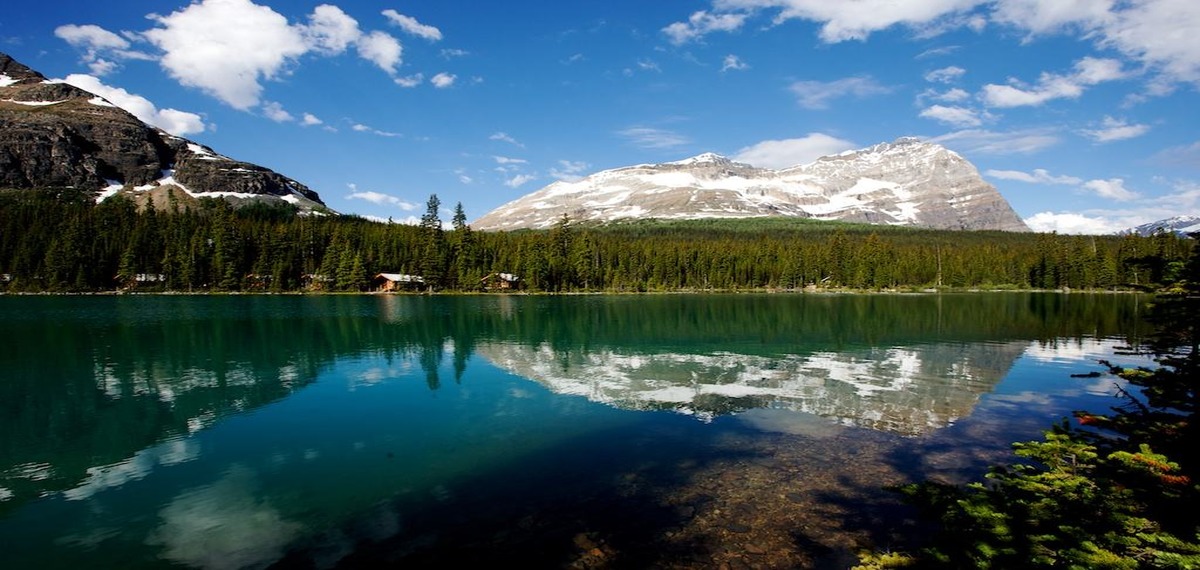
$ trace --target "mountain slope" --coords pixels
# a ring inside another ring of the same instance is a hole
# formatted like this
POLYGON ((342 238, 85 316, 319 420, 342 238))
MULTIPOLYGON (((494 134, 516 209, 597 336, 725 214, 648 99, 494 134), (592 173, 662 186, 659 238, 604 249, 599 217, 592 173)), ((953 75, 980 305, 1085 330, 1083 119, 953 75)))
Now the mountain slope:
POLYGON ((1135 234, 1145 236, 1149 236, 1161 231, 1172 233, 1184 236, 1194 232, 1200 232, 1200 216, 1190 215, 1182 215, 1149 223, 1134 227, 1120 232, 1122 234, 1135 234))
POLYGON ((172 193, 186 203, 187 199, 206 196, 223 198, 235 203, 250 201, 282 201, 298 206, 303 212, 325 209, 319 195, 302 184, 263 167, 222 156, 207 147, 150 126, 101 97, 68 84, 48 81, 44 76, 0 52, 0 189, 67 187, 96 191, 98 201, 118 193, 128 194, 141 204, 162 204, 164 195, 172 193))
POLYGON ((497 230, 549 227, 565 214, 575 221, 608 221, 631 218, 693 219, 787 216, 879 224, 906 225, 945 229, 1029 230, 995 188, 981 178, 974 166, 957 154, 940 146, 907 137, 860 150, 821 158, 812 163, 781 170, 758 168, 709 153, 677 162, 634 166, 603 171, 575 182, 558 182, 497 208, 472 224, 478 229, 497 230))

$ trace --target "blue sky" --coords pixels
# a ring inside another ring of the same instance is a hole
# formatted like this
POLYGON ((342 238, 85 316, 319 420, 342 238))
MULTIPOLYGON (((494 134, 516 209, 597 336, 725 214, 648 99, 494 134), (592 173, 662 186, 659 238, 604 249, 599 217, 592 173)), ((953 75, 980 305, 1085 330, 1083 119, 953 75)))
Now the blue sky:
POLYGON ((336 211, 398 221, 419 218, 431 193, 448 208, 461 201, 471 219, 548 183, 625 165, 676 160, 711 150, 761 166, 782 167, 908 135, 939 142, 971 160, 1036 230, 1102 234, 1174 215, 1200 213, 1200 3, 1193 0, 879 0, 525 1, 485 2, 461 0, 317 3, 275 0, 132 1, 104 2, 66 0, 12 5, 0 19, 0 49, 51 78, 61 78, 99 93, 157 126, 213 147, 223 154, 267 166, 311 186, 336 211))

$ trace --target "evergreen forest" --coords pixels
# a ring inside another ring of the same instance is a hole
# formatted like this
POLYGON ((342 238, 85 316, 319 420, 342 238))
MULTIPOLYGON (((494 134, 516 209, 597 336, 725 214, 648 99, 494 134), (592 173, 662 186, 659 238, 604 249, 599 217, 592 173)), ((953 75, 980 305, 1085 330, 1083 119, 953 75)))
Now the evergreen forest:
POLYGON ((472 231, 460 203, 453 211, 450 224, 443 224, 441 200, 431 195, 420 225, 382 223, 354 216, 299 215, 288 205, 253 204, 236 208, 219 199, 201 199, 198 206, 171 212, 141 210, 119 195, 96 205, 87 193, 66 189, 0 192, 0 292, 98 292, 119 290, 216 292, 221 291, 369 291, 380 272, 420 276, 416 291, 475 291, 484 288, 487 276, 502 273, 517 275, 521 289, 536 292, 619 292, 846 288, 876 290, 927 288, 1104 289, 1147 289, 1175 281, 1193 247, 1193 240, 1166 233, 1152 235, 1092 236, 976 231, 949 231, 777 218, 740 220, 636 221, 596 226, 575 224, 565 217, 551 229, 492 232, 472 231))

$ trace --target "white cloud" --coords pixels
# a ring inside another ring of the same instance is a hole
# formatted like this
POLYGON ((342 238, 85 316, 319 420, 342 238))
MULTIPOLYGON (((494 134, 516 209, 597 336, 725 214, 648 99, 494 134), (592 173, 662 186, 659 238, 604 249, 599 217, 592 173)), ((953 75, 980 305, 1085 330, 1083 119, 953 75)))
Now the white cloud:
POLYGON ((1089 216, 1077 213, 1068 213, 1040 212, 1024 219, 1025 223, 1033 230, 1037 232, 1057 232, 1061 234, 1072 234, 1095 235, 1112 234, 1137 224, 1126 225, 1125 222, 1117 221, 1101 216, 1089 216))
POLYGON ((508 143, 521 148, 524 148, 524 144, 520 143, 514 138, 504 132, 497 132, 489 136, 489 140, 499 141, 508 143))
POLYGON ((961 49, 961 46, 953 45, 927 49, 916 56, 916 59, 924 59, 932 57, 937 57, 951 54, 961 49))
POLYGON ((149 17, 160 26, 141 34, 164 53, 159 62, 170 75, 184 85, 201 89, 237 109, 247 110, 259 103, 262 88, 260 80, 273 78, 284 70, 285 64, 309 50, 300 28, 289 25, 286 18, 267 7, 256 5, 248 0, 204 0, 165 16, 153 15, 149 17))
POLYGON ((985 174, 991 177, 1000 179, 1017 181, 1034 184, 1078 185, 1083 183, 1082 179, 1075 177, 1062 175, 1058 176, 1052 175, 1045 169, 1035 169, 1032 173, 1010 170, 987 170, 985 174))
POLYGON ((446 59, 451 59, 457 57, 465 57, 471 53, 467 50, 455 48, 448 48, 440 50, 440 56, 446 59))
POLYGON ((983 87, 982 99, 990 106, 1005 108, 1023 106, 1037 106, 1051 100, 1062 98, 1078 98, 1086 87, 1127 77, 1118 60, 1086 57, 1076 62, 1074 73, 1067 75, 1044 73, 1040 77, 1037 85, 1027 86, 1015 81, 1007 85, 988 84, 983 87))
POLYGON ((952 83, 966 73, 966 69, 956 66, 950 66, 930 71, 924 75, 924 79, 929 82, 942 83, 952 83))
POLYGON ((506 157, 502 156, 493 156, 493 158, 497 164, 507 165, 508 164, 526 164, 527 160, 523 159, 506 157))
POLYGON ((798 102, 802 107, 810 109, 823 109, 828 108, 830 100, 846 96, 851 96, 859 98, 888 93, 890 89, 879 84, 872 78, 868 76, 858 76, 845 78, 828 82, 814 81, 796 81, 789 88, 798 98, 798 102))
POLYGON ((639 68, 645 71, 650 71, 661 72, 661 69, 657 63, 651 60, 645 59, 639 59, 637 63, 639 68))
POLYGON ((1112 0, 1004 0, 995 4, 991 19, 999 23, 1011 25, 1028 30, 1034 35, 1041 35, 1061 31, 1068 26, 1087 26, 1102 22, 1107 16, 1113 4, 1112 0))
POLYGON ((261 106, 264 115, 269 119, 276 122, 289 122, 294 120, 294 117, 284 109, 280 103, 276 102, 266 102, 261 106))
POLYGON ((1082 188, 1092 191, 1101 197, 1117 201, 1126 201, 1133 200, 1139 197, 1138 193, 1129 190, 1124 187, 1124 180, 1117 178, 1105 180, 1091 180, 1083 184, 1082 188))
POLYGON ((1109 116, 1105 116, 1099 129, 1086 129, 1081 131, 1087 136, 1097 142, 1102 143, 1123 140, 1138 137, 1150 131, 1150 126, 1143 124, 1129 124, 1123 119, 1116 119, 1109 116))
POLYGON ((638 147, 653 149, 667 149, 682 146, 691 142, 687 137, 674 132, 662 129, 647 127, 630 127, 617 132, 638 147))
POLYGON ((404 211, 412 211, 417 208, 417 204, 406 201, 398 197, 387 194, 371 191, 358 191, 355 184, 348 184, 352 192, 345 197, 349 199, 362 200, 379 205, 393 205, 404 211))
POLYGON ((761 167, 777 169, 809 163, 818 158, 857 148, 852 142, 820 133, 810 133, 806 137, 780 140, 766 140, 740 150, 733 158, 737 161, 761 167))
POLYGON ((773 21, 777 23, 793 19, 801 19, 823 23, 818 36, 827 43, 835 43, 848 40, 866 40, 871 33, 889 28, 895 25, 904 25, 918 30, 929 29, 942 30, 948 21, 954 24, 980 26, 980 20, 965 17, 966 13, 988 0, 925 0, 918 2, 897 2, 893 0, 868 0, 846 1, 812 0, 713 0, 718 11, 744 11, 768 10, 777 11, 773 21))
POLYGON ((351 126, 351 129, 357 132, 363 132, 385 137, 400 137, 402 134, 387 131, 383 131, 361 123, 356 123, 351 126))
POLYGON ((403 48, 399 41, 384 32, 374 31, 359 38, 356 43, 358 52, 362 58, 372 62, 381 69, 390 74, 394 74, 397 66, 401 63, 403 48))
POLYGON ((587 162, 580 161, 558 160, 558 167, 551 168, 549 172, 551 176, 562 181, 573 182, 583 178, 582 173, 586 171, 590 166, 587 162))
POLYGON ((406 88, 411 88, 419 86, 424 80, 424 75, 420 73, 407 76, 397 77, 393 80, 396 84, 406 88))
POLYGON ((117 34, 95 25, 79 25, 70 24, 60 26, 54 30, 54 35, 66 41, 74 47, 97 51, 104 50, 120 50, 127 49, 132 46, 129 41, 117 34))
POLYGON ((680 45, 699 38, 709 33, 717 31, 731 32, 740 29, 747 17, 745 14, 715 14, 704 11, 697 11, 692 14, 686 22, 675 22, 662 29, 672 43, 676 45, 680 45))
POLYGON ((386 9, 381 13, 388 19, 407 33, 430 41, 440 41, 443 37, 441 31, 435 27, 419 23, 415 18, 401 14, 393 9, 386 9))
POLYGON ((505 185, 511 188, 517 188, 535 179, 535 175, 523 174, 519 174, 503 182, 505 185))
POLYGON ((750 66, 743 61, 737 56, 733 54, 728 54, 723 61, 721 71, 723 72, 733 70, 737 71, 749 69, 750 66))
POLYGON ((324 122, 314 115, 310 113, 305 113, 302 115, 301 126, 311 126, 320 125, 324 122))
POLYGON ((1040 151, 1057 144, 1060 140, 1051 129, 1030 129, 1002 132, 979 129, 966 129, 931 138, 930 141, 941 144, 967 154, 989 154, 994 155, 1017 154, 1027 154, 1040 151))
POLYGON ((968 108, 953 106, 934 105, 921 111, 919 116, 935 120, 959 128, 976 127, 982 125, 983 121, 977 112, 968 108))
POLYGON ((430 81, 433 86, 440 89, 449 88, 455 83, 458 76, 444 72, 442 72, 433 76, 430 81))
POLYGON ((52 81, 66 83, 100 96, 146 123, 162 129, 171 134, 182 136, 203 132, 207 127, 200 115, 169 108, 160 110, 150 101, 144 97, 130 93, 124 89, 105 85, 97 77, 80 74, 71 74, 64 79, 52 81))
MULTIPOLYGON (((402 46, 398 40, 383 32, 362 33, 357 21, 335 6, 324 4, 316 7, 308 17, 307 23, 293 24, 269 7, 256 4, 250 0, 199 0, 166 16, 153 14, 148 17, 156 26, 137 35, 162 51, 159 62, 169 75, 185 86, 197 88, 240 110, 248 110, 260 104, 264 83, 287 73, 303 55, 314 52, 326 56, 340 55, 354 45, 359 56, 393 75, 401 62, 402 46)), ((127 50, 120 52, 125 57, 135 57, 127 50)))
POLYGON ((309 25, 303 28, 302 32, 316 51, 328 54, 341 54, 353 43, 358 40, 361 34, 357 21, 335 6, 326 4, 316 7, 309 17, 309 25))

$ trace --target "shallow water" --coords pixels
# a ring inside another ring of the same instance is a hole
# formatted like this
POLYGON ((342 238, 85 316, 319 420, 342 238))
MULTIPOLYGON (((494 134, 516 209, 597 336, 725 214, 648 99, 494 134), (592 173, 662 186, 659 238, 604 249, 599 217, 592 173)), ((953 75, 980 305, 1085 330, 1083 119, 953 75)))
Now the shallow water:
POLYGON ((512 560, 538 567, 820 567, 843 567, 857 548, 900 544, 912 530, 910 514, 880 487, 925 476, 961 482, 1006 455, 1010 441, 1032 438, 1075 409, 1104 409, 1113 403, 1115 377, 1071 378, 1069 374, 1101 370, 1099 358, 1136 359, 1113 354, 1139 337, 1142 296, 1007 293, 962 295, 698 295, 573 297, 242 296, 0 297, 6 340, 0 348, 0 562, 4 568, 147 567, 247 568, 405 565, 413 567, 512 560))

